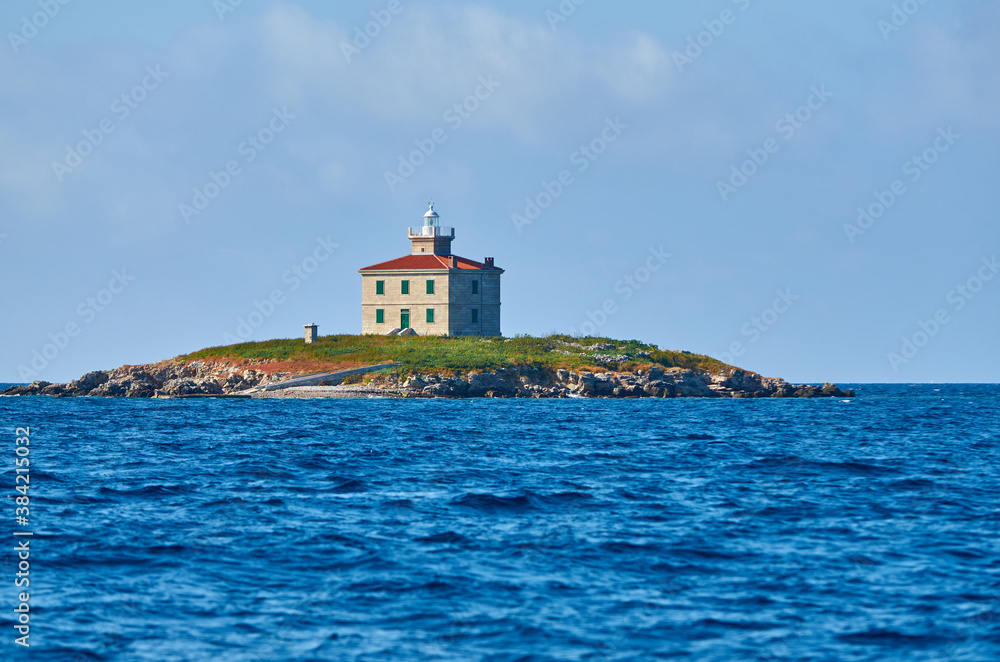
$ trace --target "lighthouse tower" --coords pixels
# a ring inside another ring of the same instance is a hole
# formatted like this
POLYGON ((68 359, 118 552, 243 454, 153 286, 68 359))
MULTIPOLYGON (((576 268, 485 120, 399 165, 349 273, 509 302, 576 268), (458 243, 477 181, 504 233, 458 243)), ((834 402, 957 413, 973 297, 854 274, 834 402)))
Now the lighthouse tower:
POLYGON ((423 227, 409 228, 408 234, 412 247, 412 255, 420 254, 451 255, 451 244, 455 237, 454 228, 441 226, 439 216, 431 203, 429 210, 423 216, 423 227))

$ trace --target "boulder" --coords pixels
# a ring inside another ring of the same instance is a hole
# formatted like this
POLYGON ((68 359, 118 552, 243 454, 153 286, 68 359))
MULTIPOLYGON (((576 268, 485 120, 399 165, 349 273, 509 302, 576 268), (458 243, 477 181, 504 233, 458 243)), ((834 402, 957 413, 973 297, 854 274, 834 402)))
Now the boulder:
POLYGON ((633 385, 623 384, 622 386, 614 387, 612 390, 612 396, 620 398, 633 398, 648 397, 648 395, 643 388, 637 385, 633 385))
POLYGON ((802 398, 815 398, 822 397, 825 395, 820 387, 809 385, 803 385, 805 386, 800 386, 793 392, 793 397, 802 398))
POLYGON ((712 383, 736 391, 754 392, 767 389, 758 375, 737 369, 727 372, 715 374, 711 378, 712 383))
POLYGON ((53 385, 49 382, 40 381, 36 381, 28 385, 24 385, 14 386, 7 389, 0 393, 0 395, 18 396, 33 395, 41 394, 44 389, 53 385))
POLYGON ((774 392, 773 392, 771 397, 780 398, 786 398, 793 397, 795 393, 795 389, 786 383, 775 388, 774 392))
POLYGON ((611 380, 602 374, 601 376, 596 378, 594 382, 594 394, 598 396, 611 396, 613 393, 614 386, 611 380))
POLYGON ((67 394, 68 386, 64 384, 50 384, 40 390, 40 394, 59 397, 67 394))
POLYGON ((676 372, 672 371, 671 375, 677 397, 717 397, 717 393, 710 388, 706 382, 692 370, 683 370, 676 372))
POLYGON ((404 383, 402 387, 406 389, 421 391, 428 385, 418 377, 411 377, 404 383))
POLYGON ((123 396, 127 393, 127 388, 123 382, 117 381, 108 381, 95 388, 90 390, 86 395, 93 397, 118 397, 123 396))
POLYGON ((94 371, 84 375, 78 380, 70 384, 81 390, 86 391, 94 389, 108 382, 110 377, 106 372, 100 371, 94 371))
POLYGON ((237 374, 231 374, 226 379, 223 389, 226 393, 238 392, 252 388, 253 385, 247 382, 243 375, 237 374))
POLYGON ((466 393, 466 397, 484 397, 492 392, 494 397, 512 395, 514 391, 507 383, 494 373, 473 373, 468 376, 468 384, 466 393))
POLYGON ((222 394, 222 389, 219 384, 212 380, 175 379, 165 383, 158 394, 169 396, 196 395, 215 395, 222 394))
POLYGON ((642 388, 648 396, 656 398, 671 398, 676 396, 676 392, 674 384, 662 380, 659 380, 648 383, 642 388))
POLYGON ((423 390, 424 394, 433 396, 456 397, 464 397, 468 389, 468 385, 464 380, 458 379, 448 379, 437 383, 426 386, 423 390))
POLYGON ((150 382, 133 382, 127 389, 124 396, 131 398, 151 398, 156 394, 157 390, 150 382))
POLYGON ((847 394, 834 384, 830 383, 824 383, 821 390, 824 395, 828 397, 847 397, 847 394))

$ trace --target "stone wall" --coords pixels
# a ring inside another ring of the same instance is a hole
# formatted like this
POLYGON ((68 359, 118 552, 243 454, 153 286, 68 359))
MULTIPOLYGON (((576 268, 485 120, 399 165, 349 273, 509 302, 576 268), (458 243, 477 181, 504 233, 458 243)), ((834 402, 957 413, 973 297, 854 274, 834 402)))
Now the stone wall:
POLYGON ((408 272, 397 271, 362 274, 362 334, 384 335, 401 326, 401 310, 409 309, 410 325, 419 335, 447 335, 449 327, 449 279, 447 269, 429 271, 425 270, 408 272), (385 295, 376 295, 376 283, 379 279, 385 282, 385 295), (435 280, 434 295, 426 294, 426 284, 427 280, 435 280), (381 324, 376 323, 376 312, 379 308, 385 311, 385 321, 381 324), (427 324, 426 311, 430 308, 434 309, 434 324, 427 324), (409 295, 401 293, 402 280, 410 280, 409 295))
POLYGON ((401 310, 409 309, 410 327, 420 335, 464 335, 501 336, 501 313, 500 272, 481 270, 442 270, 375 272, 362 274, 362 334, 384 335, 401 326, 401 310), (426 280, 435 280, 434 295, 426 294, 426 280), (384 295, 376 295, 376 283, 379 279, 385 282, 384 295), (426 320, 427 308, 434 308, 434 324, 428 324, 426 320), (381 325, 376 322, 377 309, 384 309, 385 321, 381 325), (401 293, 402 280, 409 280, 410 288, 408 296, 401 293), (479 322, 473 325, 472 318, 473 309, 479 310, 479 322), (480 281, 478 294, 472 294, 472 281, 480 281))
POLYGON ((451 314, 448 332, 452 335, 501 336, 501 272, 487 271, 463 270, 451 273, 452 283, 450 290, 451 314), (479 322, 474 324, 471 319, 473 309, 479 310, 479 322), (480 281, 478 294, 472 294, 472 281, 480 281))

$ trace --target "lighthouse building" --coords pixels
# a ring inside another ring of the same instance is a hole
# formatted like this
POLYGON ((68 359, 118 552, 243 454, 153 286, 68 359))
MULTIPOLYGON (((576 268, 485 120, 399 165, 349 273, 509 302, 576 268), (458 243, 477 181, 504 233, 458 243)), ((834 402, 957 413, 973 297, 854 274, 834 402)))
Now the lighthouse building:
POLYGON ((454 228, 440 225, 440 218, 431 204, 421 227, 409 228, 408 237, 411 242, 411 254, 360 269, 362 280, 362 333, 384 335, 411 329, 418 335, 501 336, 500 311, 501 304, 500 287, 503 270, 495 266, 493 257, 480 262, 453 255, 451 246, 456 234, 454 228))

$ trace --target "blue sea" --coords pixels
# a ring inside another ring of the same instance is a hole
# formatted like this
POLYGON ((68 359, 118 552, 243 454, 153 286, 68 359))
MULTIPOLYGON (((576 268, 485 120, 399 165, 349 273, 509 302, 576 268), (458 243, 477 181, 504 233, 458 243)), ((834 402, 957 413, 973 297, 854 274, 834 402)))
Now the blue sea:
POLYGON ((9 532, 14 529, 14 426, 30 426, 30 650, 14 645, 16 538, 3 545, 2 659, 156 661, 342 660, 349 661, 760 660, 1000 660, 1000 385, 843 385, 859 391, 855 400, 169 400, 0 398, 9 532))

